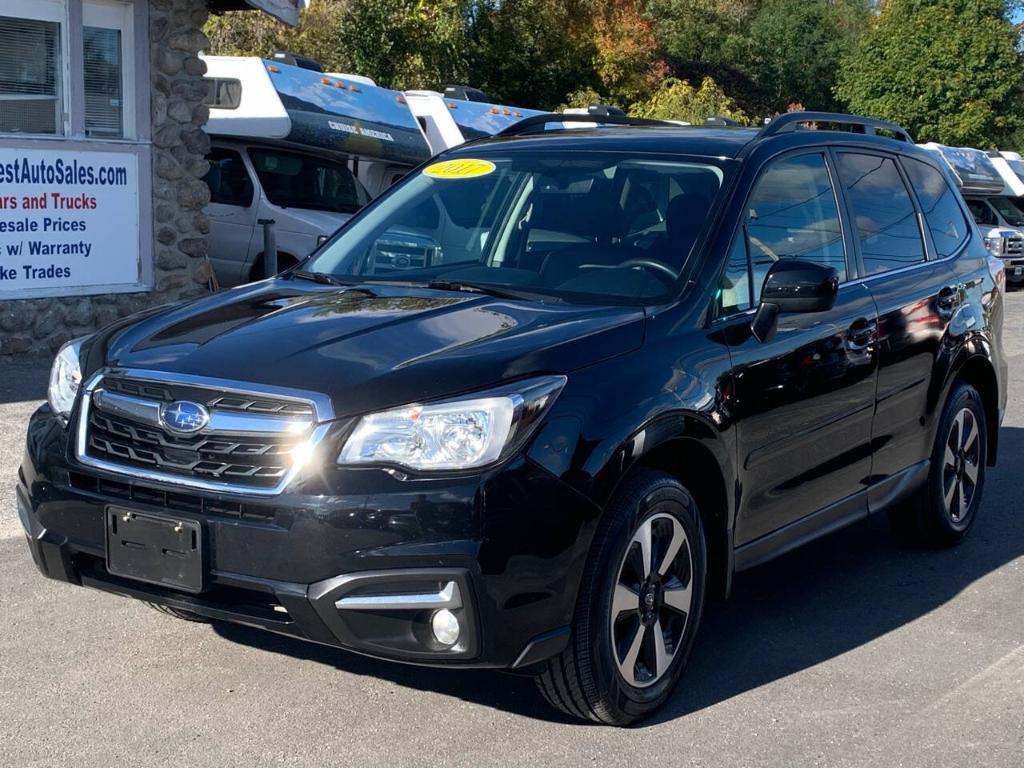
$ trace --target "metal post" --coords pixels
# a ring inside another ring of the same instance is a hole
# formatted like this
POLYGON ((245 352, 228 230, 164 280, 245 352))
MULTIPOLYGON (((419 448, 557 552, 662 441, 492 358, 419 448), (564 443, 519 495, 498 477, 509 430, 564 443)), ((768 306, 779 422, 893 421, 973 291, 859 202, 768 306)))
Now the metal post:
POLYGON ((278 275, 278 256, 276 242, 276 237, 274 229, 275 220, 271 219, 259 219, 258 222, 263 228, 263 260, 265 277, 269 278, 278 275))

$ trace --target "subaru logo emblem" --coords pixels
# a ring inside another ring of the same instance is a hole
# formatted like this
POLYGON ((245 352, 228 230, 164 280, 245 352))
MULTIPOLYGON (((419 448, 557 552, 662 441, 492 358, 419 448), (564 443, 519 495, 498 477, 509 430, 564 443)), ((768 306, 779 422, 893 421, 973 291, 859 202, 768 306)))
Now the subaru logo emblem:
POLYGON ((187 401, 175 401, 162 407, 160 413, 160 421, 170 431, 182 434, 189 434, 197 432, 206 426, 210 419, 210 414, 204 406, 198 403, 187 401))

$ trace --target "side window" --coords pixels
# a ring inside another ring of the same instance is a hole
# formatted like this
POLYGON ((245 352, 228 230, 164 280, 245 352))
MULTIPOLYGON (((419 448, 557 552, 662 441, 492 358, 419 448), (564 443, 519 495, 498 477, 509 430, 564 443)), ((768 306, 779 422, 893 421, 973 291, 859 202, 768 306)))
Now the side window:
POLYGON ((950 256, 958 250, 966 240, 968 235, 968 224, 957 199, 956 193, 951 189, 944 176, 937 170, 923 162, 905 157, 904 166, 915 189, 938 256, 942 258, 950 256))
POLYGON ((249 208, 253 200, 253 186, 241 156, 236 151, 214 148, 208 157, 210 168, 204 179, 210 190, 211 198, 210 202, 249 208))
POLYGON ((866 273, 870 275, 923 262, 925 258, 923 242, 913 201, 892 158, 844 152, 838 155, 838 173, 851 207, 866 273))
POLYGON ((994 213, 985 201, 977 200, 968 200, 967 203, 972 216, 977 224, 989 226, 998 226, 998 221, 994 213))
POLYGON ((775 161, 760 177, 749 199, 743 225, 734 242, 719 298, 720 310, 725 314, 748 309, 758 303, 762 284, 772 265, 781 259, 800 259, 835 268, 842 282, 847 276, 844 244, 835 193, 823 154, 804 154, 775 161))

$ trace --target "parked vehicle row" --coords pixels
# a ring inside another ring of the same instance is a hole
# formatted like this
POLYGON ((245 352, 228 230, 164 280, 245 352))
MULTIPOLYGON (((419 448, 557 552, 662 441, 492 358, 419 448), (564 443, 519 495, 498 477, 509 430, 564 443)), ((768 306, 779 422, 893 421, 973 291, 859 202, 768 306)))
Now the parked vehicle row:
POLYGON ((612 116, 539 115, 523 120, 498 136, 451 149, 410 173, 361 210, 307 261, 277 277, 126 319, 61 349, 53 366, 48 403, 33 415, 15 493, 34 563, 48 577, 141 600, 182 618, 234 622, 394 661, 425 665, 506 669, 533 676, 547 701, 571 716, 620 726, 648 716, 667 700, 686 666, 708 597, 728 594, 733 575, 862 518, 885 510, 901 538, 940 545, 959 543, 978 517, 987 468, 996 462, 1006 397, 1002 277, 942 155, 915 145, 901 127, 855 116, 803 113, 780 116, 764 128, 690 127, 612 116), (597 127, 566 131, 561 123, 588 121, 597 127))
POLYGON ((973 148, 953 147, 930 143, 922 146, 938 154, 950 168, 968 205, 973 218, 982 231, 990 253, 1003 262, 1007 282, 1012 285, 1024 284, 1024 164, 1018 154, 1011 152, 985 151, 973 148))

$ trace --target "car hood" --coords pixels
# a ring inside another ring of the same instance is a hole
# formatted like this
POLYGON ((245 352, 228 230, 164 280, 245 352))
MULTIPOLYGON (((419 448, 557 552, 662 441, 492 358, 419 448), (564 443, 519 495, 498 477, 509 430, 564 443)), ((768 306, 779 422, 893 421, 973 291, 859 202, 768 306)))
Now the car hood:
POLYGON ((282 231, 303 231, 312 230, 324 235, 331 235, 343 224, 351 218, 353 214, 349 213, 332 212, 309 209, 287 208, 287 216, 278 217, 278 225, 282 231))
POLYGON ((563 373, 635 350, 643 340, 644 311, 637 307, 600 307, 499 299, 484 295, 382 285, 342 288, 276 278, 157 312, 100 338, 106 366, 179 373, 318 392, 331 398, 338 417, 470 391, 513 379, 544 373, 563 373))

